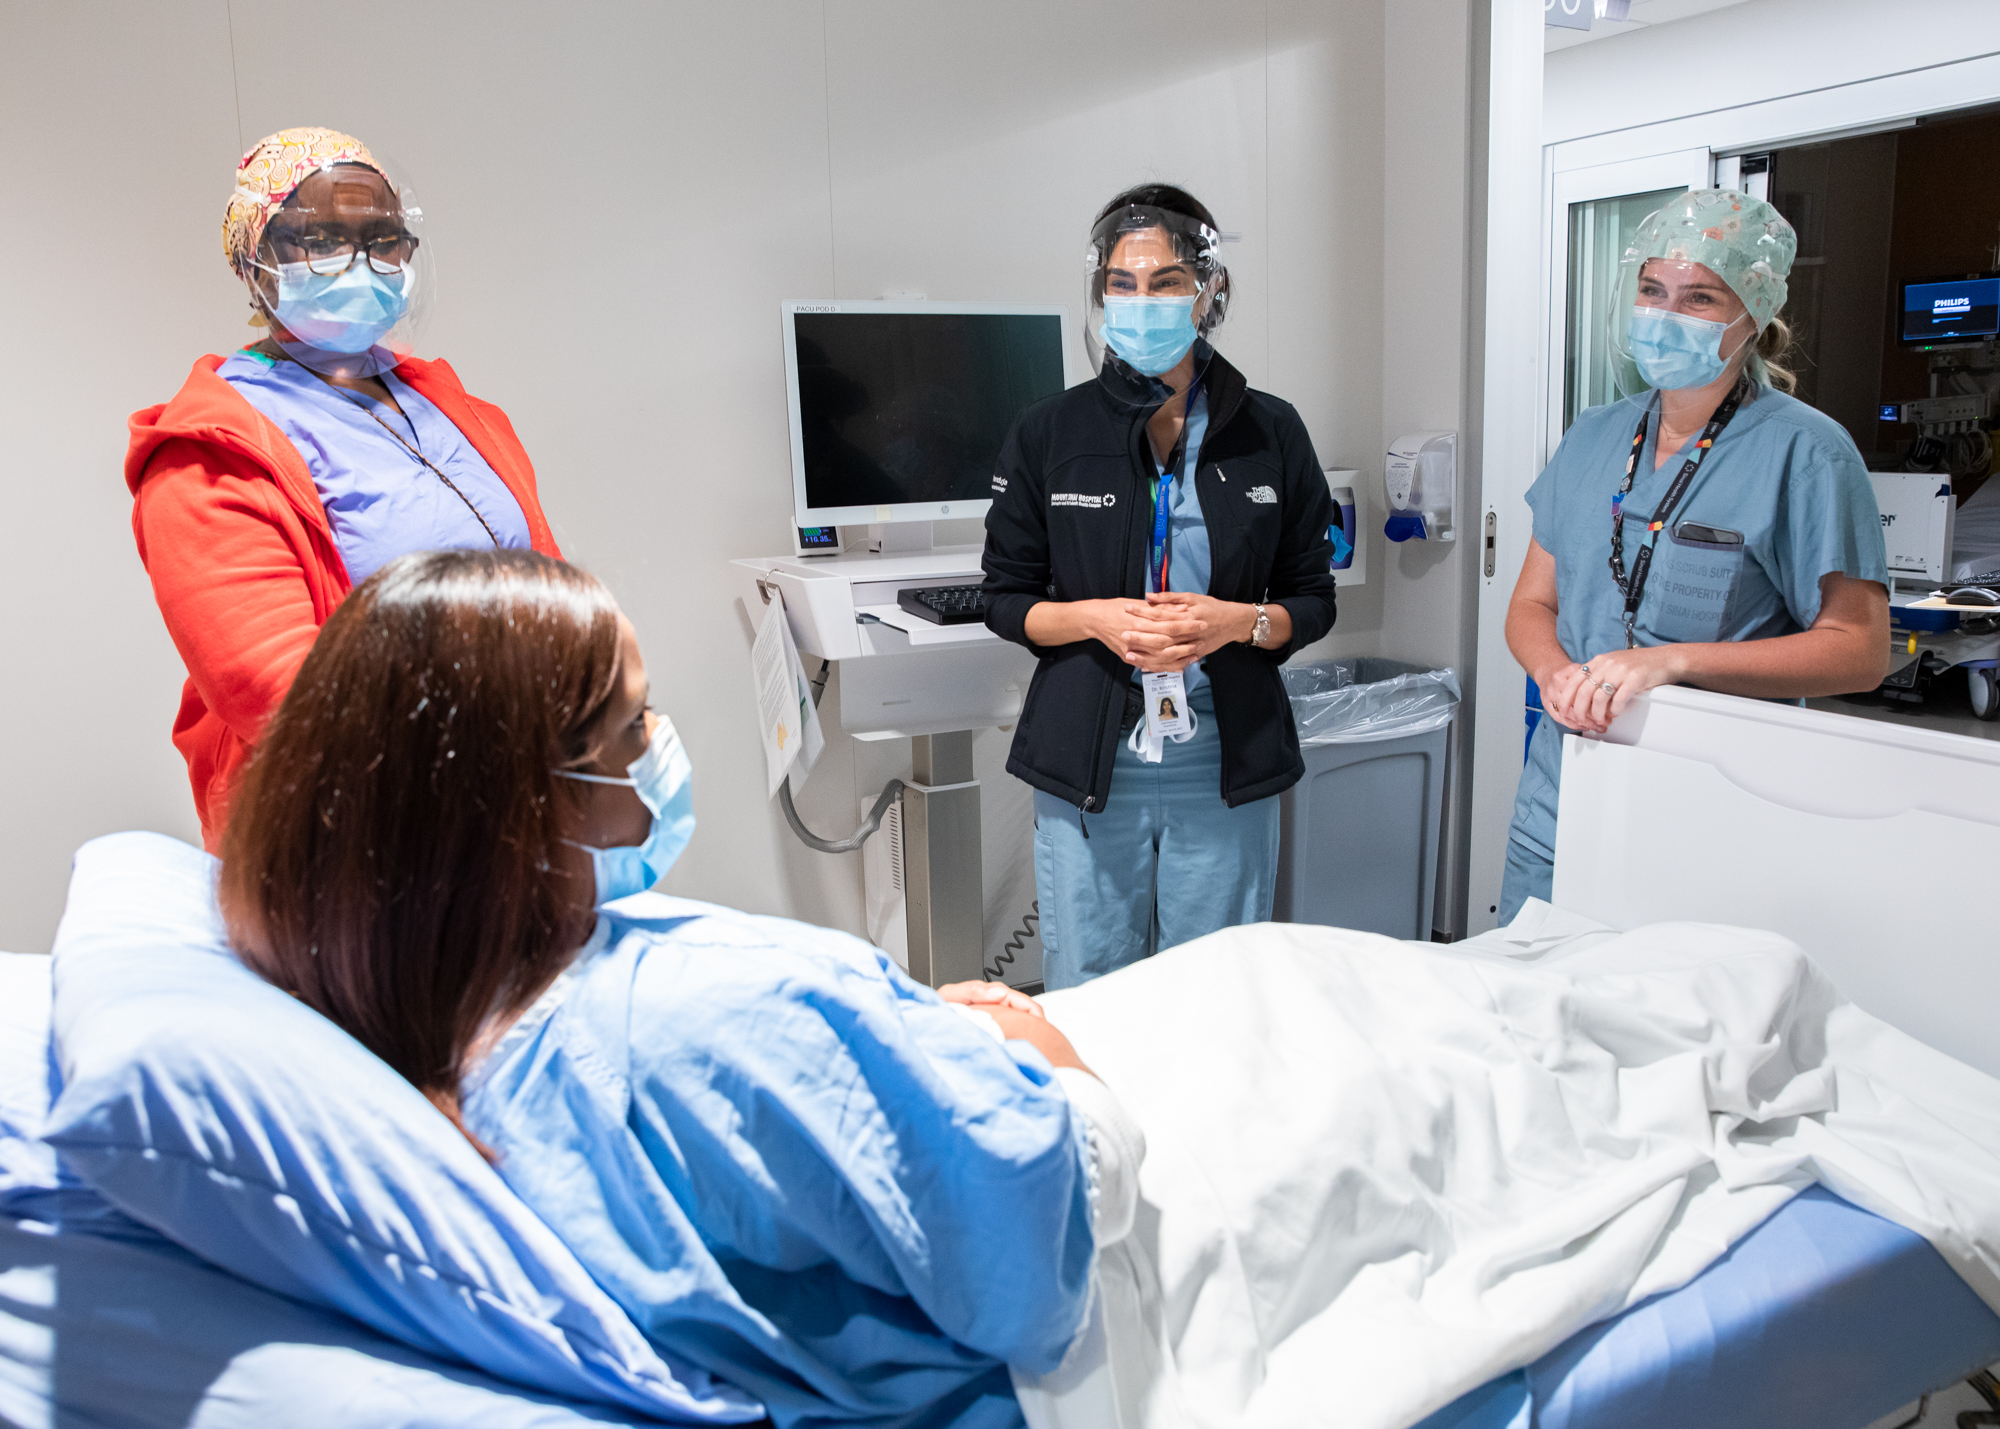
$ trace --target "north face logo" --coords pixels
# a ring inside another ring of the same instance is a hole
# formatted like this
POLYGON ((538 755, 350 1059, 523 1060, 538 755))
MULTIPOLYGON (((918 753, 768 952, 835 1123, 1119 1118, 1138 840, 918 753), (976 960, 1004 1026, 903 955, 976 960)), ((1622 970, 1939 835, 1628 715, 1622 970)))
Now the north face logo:
POLYGON ((1269 486, 1257 486, 1250 489, 1247 493, 1247 497, 1251 502, 1259 504, 1276 504, 1277 496, 1273 488, 1269 486))

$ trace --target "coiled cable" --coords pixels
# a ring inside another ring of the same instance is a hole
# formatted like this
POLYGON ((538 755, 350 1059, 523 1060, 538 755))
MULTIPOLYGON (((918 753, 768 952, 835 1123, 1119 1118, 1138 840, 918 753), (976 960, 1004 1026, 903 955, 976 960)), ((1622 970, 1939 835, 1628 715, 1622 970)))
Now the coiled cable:
POLYGON ((985 981, 1005 981, 1004 969, 1017 961, 1018 955, 1025 951, 1027 940, 1036 934, 1039 922, 1039 900, 1034 900, 1028 913, 1024 915, 1021 926, 1014 931, 996 957, 995 964, 982 966, 982 973, 985 981))

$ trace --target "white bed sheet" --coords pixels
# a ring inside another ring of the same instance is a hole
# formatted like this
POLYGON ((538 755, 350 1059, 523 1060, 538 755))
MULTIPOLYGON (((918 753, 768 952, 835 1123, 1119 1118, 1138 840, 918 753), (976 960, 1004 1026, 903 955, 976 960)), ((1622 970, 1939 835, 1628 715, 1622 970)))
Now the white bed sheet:
POLYGON ((1021 1387, 1035 1429, 1333 1425, 1396 1429, 1546 1352, 1578 1330, 1689 1280, 1801 1188, 1815 1182, 1928 1238, 1991 1306, 2000 1297, 2000 1084, 1857 1011, 1790 944, 1770 933, 1692 924, 1662 924, 1620 935, 1539 904, 1511 928, 1448 949, 1319 927, 1269 925, 1214 934, 1102 982, 1046 996, 1047 1013, 1137 1117, 1149 1143, 1136 1230, 1100 1257, 1104 1313, 1096 1334, 1057 1375, 1021 1387))

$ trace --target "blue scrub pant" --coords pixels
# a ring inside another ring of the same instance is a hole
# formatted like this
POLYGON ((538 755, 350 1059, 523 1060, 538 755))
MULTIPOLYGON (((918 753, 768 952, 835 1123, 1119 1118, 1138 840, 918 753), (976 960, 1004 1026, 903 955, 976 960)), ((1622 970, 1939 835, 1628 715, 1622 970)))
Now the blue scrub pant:
POLYGON ((1498 914, 1500 927, 1510 923, 1530 896, 1552 902, 1553 862, 1538 851, 1518 840, 1510 838, 1507 845, 1505 868, 1498 914))
POLYGON ((1509 923, 1530 896, 1551 901, 1561 768, 1563 728, 1545 714, 1532 733, 1517 791, 1517 799, 1508 842, 1501 898, 1497 912, 1502 927, 1509 923))
POLYGON ((1168 948, 1226 927, 1269 920, 1273 903, 1279 840, 1279 803, 1274 796, 1229 809, 1220 798, 1220 740, 1208 691, 1199 689, 1188 697, 1201 725, 1187 743, 1167 745, 1161 764, 1148 765, 1121 740, 1105 809, 1087 814, 1051 794, 1035 792, 1035 856, 1045 986, 1051 990, 1078 985, 1168 948))

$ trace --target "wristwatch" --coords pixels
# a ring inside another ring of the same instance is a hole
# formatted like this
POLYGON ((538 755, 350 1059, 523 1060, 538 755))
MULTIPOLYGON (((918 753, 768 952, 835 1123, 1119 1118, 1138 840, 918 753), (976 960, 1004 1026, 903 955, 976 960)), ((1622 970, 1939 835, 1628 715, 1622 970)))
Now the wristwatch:
POLYGON ((1271 636, 1271 625, 1264 603, 1253 603, 1256 615, 1250 643, 1259 647, 1264 646, 1271 636))

